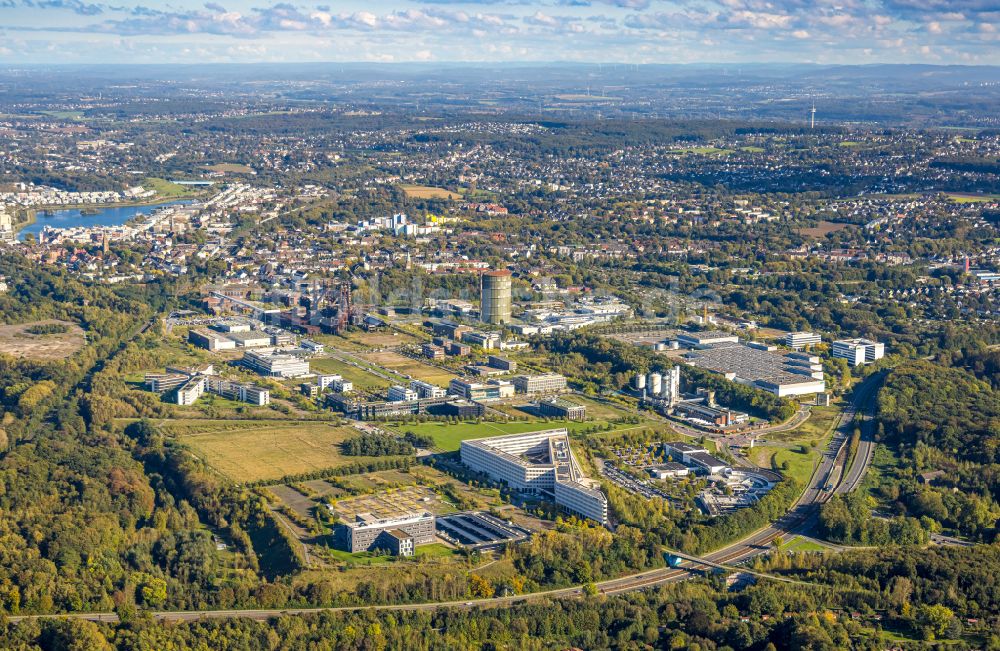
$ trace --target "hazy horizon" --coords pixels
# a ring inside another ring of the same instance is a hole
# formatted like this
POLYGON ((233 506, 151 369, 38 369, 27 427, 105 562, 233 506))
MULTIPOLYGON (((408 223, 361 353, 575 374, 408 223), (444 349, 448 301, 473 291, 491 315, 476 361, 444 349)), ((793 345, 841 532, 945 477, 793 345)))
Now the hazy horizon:
POLYGON ((987 0, 874 0, 867 2, 832 0, 557 0, 531 4, 518 0, 393 0, 375 5, 357 0, 258 3, 247 0, 202 1, 182 0, 168 5, 130 1, 108 3, 85 0, 0 0, 0 64, 230 63, 381 62, 527 63, 700 63, 735 64, 750 60, 762 63, 867 64, 988 64, 1000 59, 1000 8, 987 0))

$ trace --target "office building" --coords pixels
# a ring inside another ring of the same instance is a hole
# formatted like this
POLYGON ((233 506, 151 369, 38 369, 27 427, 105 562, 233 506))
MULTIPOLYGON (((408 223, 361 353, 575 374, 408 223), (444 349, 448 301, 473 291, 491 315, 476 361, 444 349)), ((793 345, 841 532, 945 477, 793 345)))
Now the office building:
POLYGON ((466 331, 461 336, 462 341, 468 344, 478 346, 486 350, 492 350, 500 347, 501 340, 500 333, 490 332, 466 331))
POLYGON ((789 332, 783 338, 783 343, 787 346, 795 350, 801 350, 807 347, 821 343, 821 339, 820 335, 810 332, 789 332))
POLYGON ((413 401, 418 399, 418 393, 413 389, 399 385, 393 385, 388 389, 387 396, 387 400, 391 402, 408 401, 413 401))
POLYGON ((230 400, 244 402, 259 406, 264 406, 270 404, 270 394, 269 389, 250 384, 227 380, 219 376, 206 376, 206 388, 209 392, 230 400))
POLYGON ((606 525, 608 521, 607 500, 595 483, 583 476, 573 455, 566 429, 555 429, 539 432, 461 441, 460 454, 462 463, 472 470, 483 474, 517 492, 548 497, 568 512, 591 519, 606 525))
POLYGON ((235 342, 237 348, 261 348, 273 346, 272 335, 259 331, 251 331, 249 332, 237 332, 229 333, 225 336, 235 342))
POLYGON ((448 393, 452 395, 475 401, 490 400, 513 397, 515 393, 515 386, 510 382, 499 380, 491 380, 485 383, 481 383, 461 378, 455 378, 449 383, 448 393))
POLYGON ((343 412, 347 417, 359 420, 372 420, 412 415, 427 414, 446 416, 457 416, 463 418, 474 418, 482 416, 485 412, 485 407, 478 403, 462 401, 450 396, 403 401, 363 401, 353 400, 341 393, 331 393, 326 396, 326 406, 343 412))
POLYGON ((560 392, 567 390, 567 382, 565 377, 559 374, 553 373, 533 375, 524 375, 513 378, 514 386, 518 393, 527 394, 560 392))
POLYGON ((512 308, 512 274, 505 270, 483 272, 481 279, 481 320, 485 323, 497 325, 510 323, 512 308))
POLYGON ((275 350, 246 351, 241 361, 242 365, 252 371, 266 377, 291 378, 304 376, 310 374, 310 369, 308 360, 298 356, 285 353, 275 350))
POLYGON ((681 442, 664 443, 664 452, 675 462, 679 462, 701 474, 716 475, 725 472, 729 467, 726 462, 708 453, 706 449, 700 446, 681 442))
POLYGON ((666 462, 653 466, 647 469, 651 477, 655 479, 662 479, 685 477, 690 474, 690 469, 686 466, 677 462, 666 462))
POLYGON ((353 383, 345 379, 339 374, 321 374, 316 376, 316 382, 320 390, 325 390, 330 389, 335 392, 342 393, 353 391, 353 383))
POLYGON ((178 405, 183 406, 191 406, 204 394, 206 387, 206 379, 202 376, 193 376, 183 385, 177 390, 176 399, 178 405))
POLYGON ((442 398, 447 395, 447 391, 443 388, 427 382, 419 380, 412 380, 409 387, 415 392, 418 399, 431 398, 442 398))
POLYGON ((505 358, 493 355, 489 355, 487 359, 487 365, 489 366, 503 371, 512 372, 516 371, 517 367, 517 363, 513 360, 509 360, 505 358))
POLYGON ((250 332, 252 329, 250 324, 238 321, 224 321, 220 322, 216 322, 208 327, 219 332, 225 333, 250 332))
POLYGON ((314 341, 308 339, 304 339, 300 342, 300 346, 304 349, 312 353, 322 353, 325 349, 324 345, 314 341))
POLYGON ((832 353, 833 357, 846 359, 853 366, 871 363, 884 357, 884 344, 869 339, 857 338, 856 339, 838 340, 833 342, 832 353))
POLYGON ((469 420, 481 417, 485 412, 485 407, 478 403, 460 399, 452 399, 442 404, 438 404, 427 407, 427 413, 437 416, 442 416, 455 417, 462 420, 469 420))
POLYGON ((460 339, 465 333, 473 331, 471 327, 457 323, 448 321, 433 324, 433 331, 435 335, 440 335, 445 336, 451 339, 460 339))
POLYGON ((439 359, 445 357, 445 349, 441 346, 430 344, 423 344, 421 348, 421 354, 428 359, 439 359))
POLYGON ((586 416, 586 409, 584 405, 577 404, 560 398, 548 398, 538 402, 537 408, 540 415, 547 417, 569 420, 583 420, 586 416))
POLYGON ((188 332, 188 342, 194 345, 211 351, 230 350, 236 348, 236 342, 232 339, 217 333, 204 330, 193 329, 188 332))
POLYGON ((353 553, 372 551, 379 549, 398 554, 404 550, 409 556, 417 546, 433 543, 436 535, 435 516, 429 512, 403 514, 397 517, 378 519, 370 513, 361 513, 356 515, 354 521, 337 523, 334 532, 334 546, 339 549, 353 553))
POLYGON ((175 390, 189 381, 191 375, 175 373, 146 373, 144 380, 148 390, 155 393, 166 393, 175 390))

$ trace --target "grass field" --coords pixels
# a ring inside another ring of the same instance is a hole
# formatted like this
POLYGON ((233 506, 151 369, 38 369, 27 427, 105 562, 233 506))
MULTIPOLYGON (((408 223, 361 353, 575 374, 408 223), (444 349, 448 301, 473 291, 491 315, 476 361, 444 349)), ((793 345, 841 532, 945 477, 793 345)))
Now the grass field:
POLYGON ((391 351, 372 353, 361 355, 365 360, 391 370, 401 375, 443 386, 447 386, 450 381, 457 376, 452 373, 391 351))
POLYGON ((763 437, 769 440, 773 440, 807 444, 813 441, 820 443, 829 435, 836 424, 840 414, 840 409, 834 405, 829 407, 812 407, 809 418, 793 430, 768 434, 763 437))
POLYGON ((745 152, 752 153, 762 153, 766 151, 764 147, 750 146, 745 146, 740 148, 740 150, 745 152))
POLYGON ((818 458, 815 452, 807 448, 805 452, 800 452, 796 449, 778 448, 767 446, 754 447, 751 459, 759 466, 772 469, 779 472, 786 477, 793 479, 803 485, 807 485, 815 466, 815 462, 818 458), (787 462, 787 468, 783 467, 787 462))
MULTIPOLYGON (((550 429, 567 428, 571 434, 594 426, 596 422, 550 421, 529 422, 492 423, 488 422, 439 423, 399 424, 391 427, 401 434, 410 431, 419 434, 432 436, 437 448, 447 451, 459 450, 461 440, 540 431, 550 429)), ((622 425, 619 429, 642 427, 646 425, 622 425)))
POLYGON ((250 167, 244 164, 230 163, 220 163, 222 164, 217 164, 205 166, 205 169, 215 172, 239 174, 251 174, 255 171, 250 167))
POLYGON ((779 470, 785 475, 803 483, 807 483, 833 429, 837 424, 840 412, 838 407, 813 407, 809 419, 794 430, 764 435, 767 441, 781 442, 783 446, 762 444, 754 448, 751 453, 751 460, 759 466, 779 470), (788 466, 787 470, 780 470, 787 461, 788 466))
POLYGON ((842 230, 850 226, 850 224, 829 222, 830 221, 821 221, 814 227, 797 229, 799 234, 807 237, 822 238, 828 234, 842 230))
POLYGON ((688 148, 671 150, 669 153, 674 154, 683 154, 710 155, 727 154, 732 153, 732 150, 719 148, 711 146, 705 146, 703 147, 692 147, 688 148))
POLYGON ((780 551, 793 552, 818 552, 827 551, 829 548, 814 541, 797 536, 795 536, 783 543, 780 547, 780 551))
POLYGON ((463 198, 461 194, 455 193, 442 188, 418 185, 400 185, 400 187, 408 197, 422 199, 444 199, 455 200, 463 198))
POLYGON ((177 184, 161 178, 153 177, 147 177, 140 183, 144 188, 156 191, 158 197, 168 199, 177 199, 191 196, 196 193, 191 187, 177 184))
POLYGON ((355 343, 361 346, 371 348, 381 348, 399 346, 418 342, 419 340, 411 335, 394 331, 386 332, 372 332, 353 331, 345 333, 343 338, 350 342, 355 343))
POLYGON ((318 422, 296 421, 250 421, 182 419, 163 422, 159 429, 175 436, 219 472, 238 482, 276 479, 289 475, 336 467, 350 463, 371 461, 369 457, 346 457, 340 454, 339 443, 357 434, 353 428, 318 422))
POLYGON ((82 348, 86 340, 85 332, 78 325, 63 321, 45 320, 30 323, 0 326, 0 354, 29 359, 46 361, 66 358, 82 348), (63 333, 43 334, 32 334, 26 331, 32 326, 57 323, 64 325, 68 331, 63 333))
POLYGON ((355 389, 370 390, 385 388, 391 385, 389 381, 365 371, 345 362, 330 357, 318 357, 310 359, 310 367, 312 371, 325 374, 338 374, 354 383, 355 389))
POLYGON ((985 202, 1000 201, 1000 194, 987 194, 983 195, 958 193, 947 193, 948 198, 957 203, 963 204, 985 202))

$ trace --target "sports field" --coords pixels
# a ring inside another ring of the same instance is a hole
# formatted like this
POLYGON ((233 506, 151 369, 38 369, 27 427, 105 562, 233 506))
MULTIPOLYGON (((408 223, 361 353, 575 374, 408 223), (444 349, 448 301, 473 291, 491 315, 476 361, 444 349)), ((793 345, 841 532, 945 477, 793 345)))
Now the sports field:
POLYGON ((341 455, 339 443, 358 434, 353 428, 320 422, 298 421, 254 421, 179 419, 158 424, 161 430, 175 436, 212 467, 234 481, 243 482, 272 479, 359 462, 371 461, 370 457, 350 457, 341 455))

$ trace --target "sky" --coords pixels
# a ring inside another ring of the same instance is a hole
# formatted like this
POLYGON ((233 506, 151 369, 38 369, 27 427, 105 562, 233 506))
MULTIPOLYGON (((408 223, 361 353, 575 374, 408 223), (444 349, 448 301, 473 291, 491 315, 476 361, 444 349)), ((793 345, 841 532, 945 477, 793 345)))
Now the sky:
POLYGON ((774 62, 855 64, 874 63, 1000 64, 1000 0, 405 0, 335 0, 272 2, 261 0, 166 1, 90 0, 0 0, 0 63, 222 63, 331 61, 402 62, 524 62, 729 63, 774 62))

